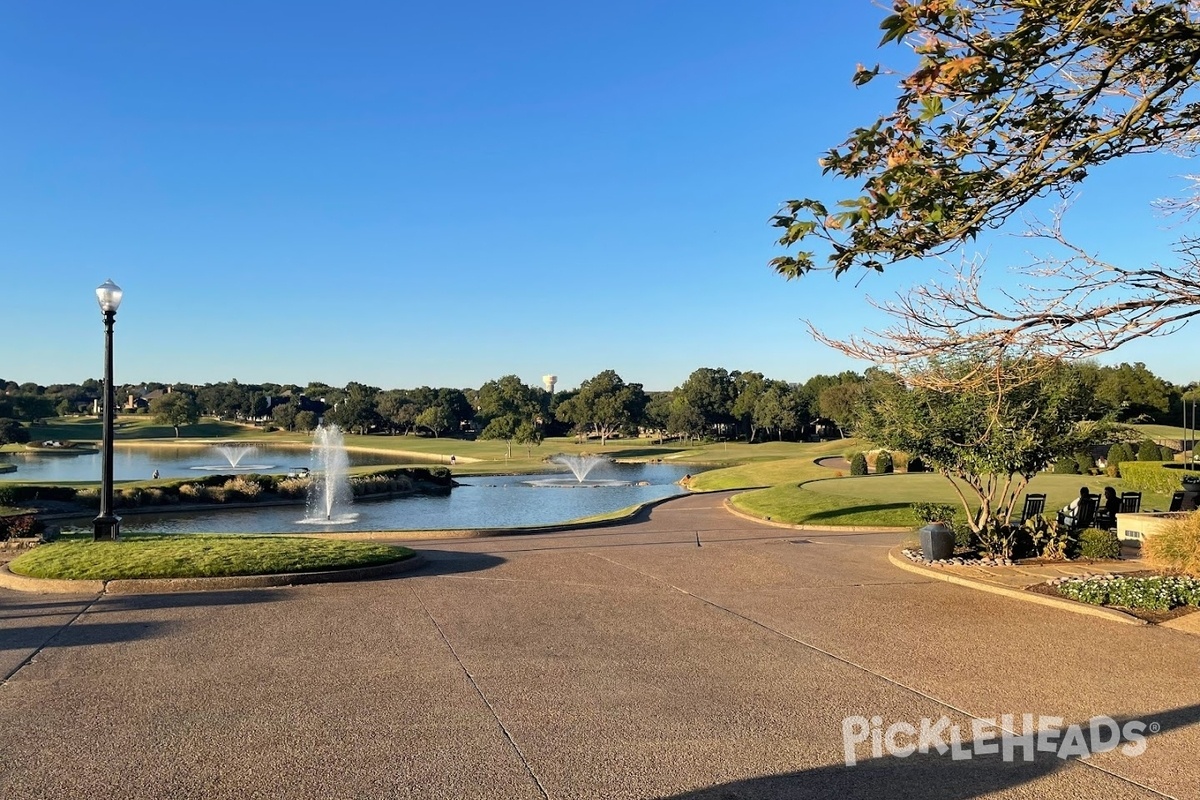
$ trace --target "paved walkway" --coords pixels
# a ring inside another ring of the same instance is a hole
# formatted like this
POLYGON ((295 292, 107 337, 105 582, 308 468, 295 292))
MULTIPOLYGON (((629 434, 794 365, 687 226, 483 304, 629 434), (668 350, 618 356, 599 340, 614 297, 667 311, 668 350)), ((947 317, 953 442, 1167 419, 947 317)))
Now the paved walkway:
POLYGON ((410 576, 368 583, 155 596, 41 597, 0 591, 0 763, 1 798, 400 798, 515 798, 1200 797, 1200 637, 1095 619, 968 589, 895 569, 886 556, 902 535, 791 532, 736 518, 721 509, 722 497, 699 495, 665 503, 636 524, 584 532, 422 544, 430 563, 410 576), (970 719, 1027 713, 1084 722, 1097 714, 1158 725, 1140 758, 1105 751, 1082 763, 1041 752, 1031 764, 983 754, 967 761, 936 754, 872 758, 869 742, 857 747, 858 766, 844 766, 843 720, 854 715, 915 725, 947 715, 971 740, 970 719))

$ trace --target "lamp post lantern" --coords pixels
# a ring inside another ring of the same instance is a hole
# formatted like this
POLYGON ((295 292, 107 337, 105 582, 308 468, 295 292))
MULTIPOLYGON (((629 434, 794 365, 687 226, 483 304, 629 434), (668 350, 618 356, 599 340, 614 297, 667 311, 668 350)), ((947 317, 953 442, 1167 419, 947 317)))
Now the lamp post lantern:
POLYGON ((94 520, 94 540, 115 540, 119 538, 120 518, 113 515, 113 440, 115 395, 113 381, 113 329, 116 313, 123 295, 122 289, 110 279, 96 289, 96 293, 105 327, 105 366, 103 388, 104 393, 102 439, 102 466, 100 504, 100 513, 94 520))

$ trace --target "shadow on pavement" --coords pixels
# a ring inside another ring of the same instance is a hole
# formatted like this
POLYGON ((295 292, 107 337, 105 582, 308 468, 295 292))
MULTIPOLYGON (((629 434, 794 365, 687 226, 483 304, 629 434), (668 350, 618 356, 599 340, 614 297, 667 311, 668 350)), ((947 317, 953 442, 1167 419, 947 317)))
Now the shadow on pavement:
MULTIPOLYGON (((1006 759, 1002 753, 984 755, 975 753, 977 748, 997 745, 997 739, 970 739, 970 724, 959 726, 964 735, 962 749, 972 755, 956 761, 949 750, 943 755, 931 748, 928 754, 915 753, 905 758, 888 755, 872 759, 870 739, 858 745, 855 752, 860 760, 854 767, 838 764, 790 773, 752 778, 671 796, 663 800, 752 800, 847 797, 936 798, 943 800, 968 800, 1026 784, 1066 769, 1086 769, 1074 758, 1060 758, 1057 751, 1069 738, 1069 722, 1064 722, 1057 737, 1049 743, 1056 751, 1035 753, 1032 762, 1023 761, 1025 749, 1018 744, 1010 752, 1015 754, 1006 759)), ((1126 723, 1144 722, 1146 728, 1141 731, 1146 749, 1154 748, 1154 737, 1160 733, 1200 723, 1200 705, 1192 705, 1132 718, 1113 720, 1121 731, 1115 735, 1106 725, 1093 732, 1089 719, 1076 722, 1083 737, 1078 742, 1090 752, 1099 753, 1137 745, 1137 737, 1125 737, 1126 723)), ((1112 770, 1114 766, 1111 760, 1093 774, 1110 781, 1124 782, 1112 770)), ((1128 782, 1125 787, 1133 795, 1136 786, 1128 782)), ((1114 786, 1113 796, 1120 796, 1121 786, 1114 786)), ((901 736, 901 742, 914 741, 901 736)))
POLYGON ((44 646, 63 647, 125 642, 165 635, 172 626, 166 623, 141 621, 113 623, 104 622, 64 625, 32 625, 7 628, 3 631, 4 635, 0 642, 0 651, 39 648, 44 646))
POLYGON ((426 558, 425 564, 410 572, 401 574, 399 578, 410 576, 427 576, 448 575, 487 570, 505 563, 506 559, 493 555, 481 553, 433 550, 422 548, 419 552, 426 558))

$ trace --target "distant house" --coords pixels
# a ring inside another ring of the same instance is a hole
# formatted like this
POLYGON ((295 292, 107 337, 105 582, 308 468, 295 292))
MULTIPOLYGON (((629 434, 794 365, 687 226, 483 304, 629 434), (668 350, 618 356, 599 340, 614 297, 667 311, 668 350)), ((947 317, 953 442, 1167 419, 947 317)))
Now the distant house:
POLYGON ((148 409, 152 401, 172 392, 173 387, 169 386, 165 389, 159 389, 148 391, 143 387, 142 391, 135 393, 129 393, 125 402, 122 408, 127 411, 136 411, 140 409, 148 409))

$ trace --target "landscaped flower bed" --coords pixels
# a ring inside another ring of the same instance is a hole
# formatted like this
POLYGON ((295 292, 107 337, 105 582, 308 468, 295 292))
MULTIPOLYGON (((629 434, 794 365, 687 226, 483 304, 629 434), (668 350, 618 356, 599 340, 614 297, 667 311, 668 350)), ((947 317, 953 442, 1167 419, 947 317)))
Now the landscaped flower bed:
POLYGON ((1056 579, 1052 583, 1062 596, 1089 604, 1113 606, 1138 610, 1168 611, 1183 606, 1200 607, 1200 579, 1181 576, 1157 576, 1135 577, 1106 575, 1098 576, 1056 579))

